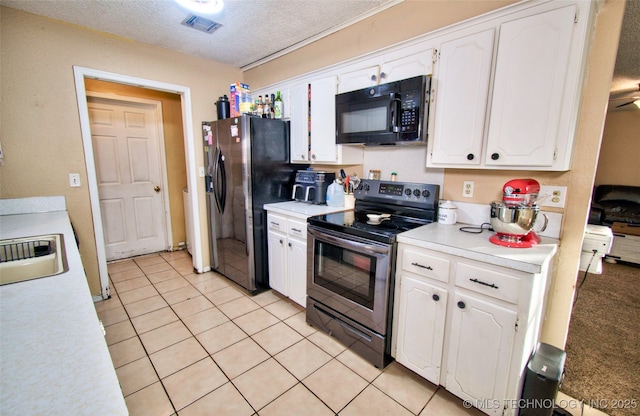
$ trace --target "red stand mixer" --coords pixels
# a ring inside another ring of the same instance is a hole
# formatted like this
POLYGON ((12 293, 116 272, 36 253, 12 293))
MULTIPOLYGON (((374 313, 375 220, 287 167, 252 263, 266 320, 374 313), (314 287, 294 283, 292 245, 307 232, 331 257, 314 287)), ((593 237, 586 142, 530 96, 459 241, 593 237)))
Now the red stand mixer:
MULTIPOLYGON (((536 203, 540 190, 540 185, 535 179, 513 179, 503 185, 503 200, 491 202, 491 224, 496 233, 489 239, 491 243, 508 247, 525 248, 532 247, 540 242, 540 238, 533 230, 539 212, 539 208, 536 203)), ((544 231, 548 220, 546 215, 542 214, 545 221, 540 231, 544 231)))

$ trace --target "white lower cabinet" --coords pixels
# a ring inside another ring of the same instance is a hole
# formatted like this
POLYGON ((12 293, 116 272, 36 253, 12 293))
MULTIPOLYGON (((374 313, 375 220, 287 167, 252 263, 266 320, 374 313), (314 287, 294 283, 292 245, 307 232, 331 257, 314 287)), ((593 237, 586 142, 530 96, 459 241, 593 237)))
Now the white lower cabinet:
POLYGON ((446 309, 448 295, 447 291, 431 284, 420 278, 407 274, 400 277, 402 281, 399 302, 396 360, 423 377, 435 384, 439 384, 444 336, 446 309))
POLYGON ((307 265, 306 240, 306 223, 302 219, 267 213, 268 232, 267 236, 268 244, 269 280, 270 287, 304 307, 306 307, 306 269, 307 265))
POLYGON ((513 405, 520 396, 523 370, 538 339, 547 273, 546 266, 543 273, 528 273, 422 248, 401 242, 398 246, 394 314, 394 339, 392 353, 397 361, 433 383, 441 385, 457 396, 470 402, 484 412, 491 415, 511 415, 517 412, 513 405))

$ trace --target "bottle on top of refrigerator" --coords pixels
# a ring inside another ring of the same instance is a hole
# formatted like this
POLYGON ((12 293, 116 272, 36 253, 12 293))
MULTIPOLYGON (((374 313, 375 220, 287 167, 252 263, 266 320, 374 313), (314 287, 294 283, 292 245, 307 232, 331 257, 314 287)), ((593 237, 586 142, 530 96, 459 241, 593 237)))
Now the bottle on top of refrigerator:
POLYGON ((263 108, 262 97, 261 95, 256 99, 255 106, 256 114, 261 117, 263 114, 263 108))
POLYGON ((280 91, 277 91, 277 94, 274 103, 274 118, 279 119, 283 118, 283 111, 284 109, 283 104, 283 100, 282 102, 280 91))
POLYGON ((263 117, 266 118, 271 118, 270 110, 271 106, 271 103, 270 103, 268 94, 266 94, 263 106, 263 117))

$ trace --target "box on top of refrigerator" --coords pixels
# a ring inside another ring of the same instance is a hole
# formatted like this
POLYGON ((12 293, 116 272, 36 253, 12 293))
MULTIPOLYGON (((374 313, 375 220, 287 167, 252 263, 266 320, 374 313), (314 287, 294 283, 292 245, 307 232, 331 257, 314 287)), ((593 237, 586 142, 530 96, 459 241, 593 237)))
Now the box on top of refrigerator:
POLYGON ((251 108, 251 94, 250 89, 248 84, 238 82, 230 84, 230 117, 236 117, 241 115, 241 114, 250 112, 251 108))

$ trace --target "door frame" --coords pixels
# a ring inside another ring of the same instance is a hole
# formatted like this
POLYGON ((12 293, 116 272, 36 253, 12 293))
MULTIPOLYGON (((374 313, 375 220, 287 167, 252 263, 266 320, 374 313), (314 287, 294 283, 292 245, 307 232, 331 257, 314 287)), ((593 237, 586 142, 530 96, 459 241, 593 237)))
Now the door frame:
POLYGON ((195 143, 192 119, 191 91, 189 87, 150 80, 98 70, 77 66, 73 66, 81 132, 83 143, 88 186, 93 221, 102 299, 107 299, 109 295, 109 283, 103 227, 100 208, 91 133, 84 80, 90 78, 178 94, 181 96, 184 141, 187 170, 187 184, 189 191, 189 203, 192 215, 192 233, 193 239, 192 262, 194 267, 199 273, 203 272, 203 262, 198 197, 198 179, 196 173, 198 171, 195 160, 195 143))
POLYGON ((142 104, 146 106, 153 107, 156 119, 156 125, 155 127, 158 138, 157 144, 158 148, 153 150, 158 151, 160 184, 163 190, 162 194, 163 235, 165 250, 172 251, 173 247, 169 193, 168 181, 166 165, 165 140, 164 135, 162 109, 162 105, 161 101, 127 96, 88 91, 85 96, 108 101, 114 105, 127 104, 142 104))

